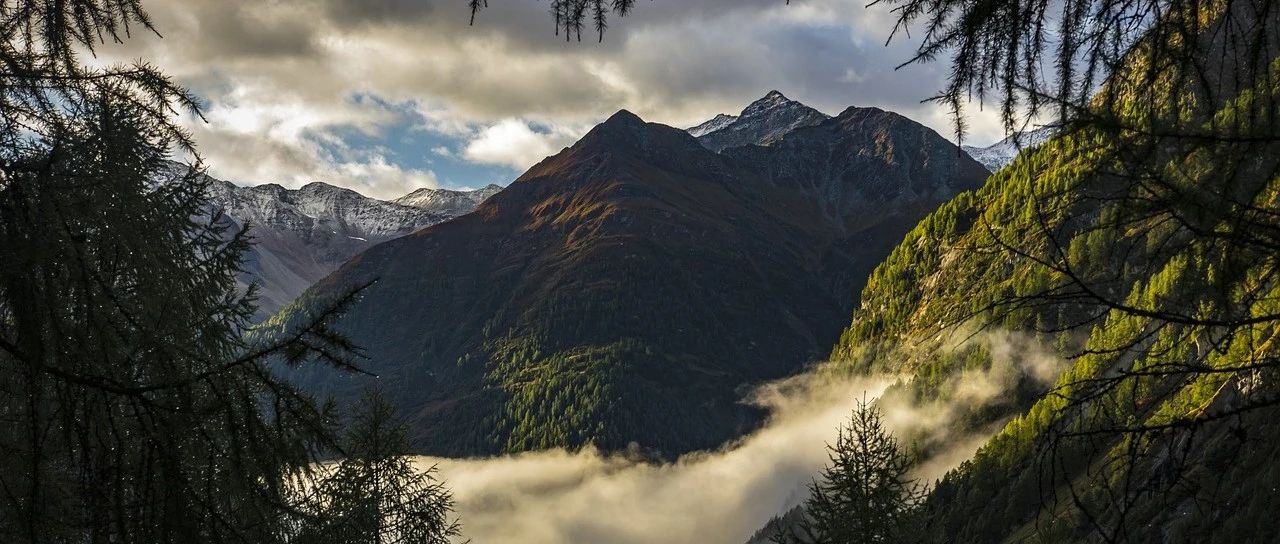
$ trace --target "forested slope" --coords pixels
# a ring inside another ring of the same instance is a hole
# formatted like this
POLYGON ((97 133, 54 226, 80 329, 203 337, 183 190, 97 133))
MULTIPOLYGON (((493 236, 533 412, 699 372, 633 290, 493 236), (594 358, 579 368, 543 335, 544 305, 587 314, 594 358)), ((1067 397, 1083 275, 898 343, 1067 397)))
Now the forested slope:
POLYGON ((1275 15, 1245 2, 1202 11, 1198 63, 1197 86, 1187 85, 1189 65, 1155 66, 1166 73, 1150 86, 1144 62, 1161 63, 1173 56, 1150 54, 1186 47, 1187 36, 1150 36, 1130 53, 1132 69, 1113 78, 1095 99, 1096 110, 1124 123, 1123 129, 1085 121, 1000 169, 981 189, 958 196, 921 222, 871 276, 853 320, 832 355, 858 371, 888 370, 913 376, 904 387, 924 403, 953 396, 951 376, 992 363, 984 347, 955 343, 982 327, 1023 332, 1052 347, 1072 363, 1049 392, 1028 380, 1000 405, 975 407, 964 423, 973 427, 1012 418, 976 457, 943 479, 925 503, 928 539, 941 542, 1078 541, 1269 542, 1267 508, 1274 508, 1279 475, 1270 462, 1280 437, 1273 419, 1279 383, 1275 374, 1280 290, 1276 282, 1280 149, 1273 105, 1280 94, 1275 15), (1254 42, 1226 42, 1224 29, 1243 24, 1254 42))

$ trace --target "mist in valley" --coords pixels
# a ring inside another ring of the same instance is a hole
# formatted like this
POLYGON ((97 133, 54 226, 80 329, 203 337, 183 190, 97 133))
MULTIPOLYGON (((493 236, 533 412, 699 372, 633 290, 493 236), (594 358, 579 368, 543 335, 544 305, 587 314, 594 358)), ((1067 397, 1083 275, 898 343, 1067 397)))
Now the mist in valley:
POLYGON ((996 425, 972 432, 956 432, 953 425, 958 409, 996 402, 1024 376, 1047 385, 1062 367, 1062 361, 1024 335, 1000 332, 963 335, 951 348, 974 342, 984 343, 993 357, 990 369, 962 373, 952 385, 956 393, 950 402, 919 405, 906 401, 900 390, 890 387, 900 380, 894 376, 851 376, 836 363, 820 364, 805 374, 760 386, 745 400, 770 409, 771 419, 759 430, 718 451, 689 454, 669 463, 644 462, 591 450, 575 452, 555 450, 484 459, 419 458, 423 466, 435 464, 453 492, 465 537, 475 542, 519 542, 533 544, 604 542, 617 543, 687 542, 741 544, 773 517, 801 503, 807 495, 806 486, 828 460, 826 448, 861 398, 876 399, 887 423, 897 436, 922 437, 943 446, 917 466, 915 477, 931 483, 972 455, 1000 426, 996 425))

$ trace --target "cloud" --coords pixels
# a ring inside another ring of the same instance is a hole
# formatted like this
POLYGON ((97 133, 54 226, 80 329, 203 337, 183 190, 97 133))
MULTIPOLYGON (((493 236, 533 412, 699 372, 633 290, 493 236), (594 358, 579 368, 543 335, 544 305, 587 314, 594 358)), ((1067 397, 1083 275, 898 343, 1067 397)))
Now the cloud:
POLYGON ((529 123, 518 119, 505 119, 483 129, 472 139, 468 142, 462 154, 466 158, 479 163, 505 165, 517 170, 525 170, 544 158, 555 153, 574 142, 581 134, 577 132, 560 129, 535 130, 529 123))
POLYGON ((345 181, 344 185, 366 195, 389 200, 403 196, 419 188, 439 188, 441 184, 433 171, 420 169, 406 169, 389 163, 384 157, 375 155, 365 160, 339 163, 336 178, 345 181))
POLYGON ((884 378, 856 379, 831 384, 800 378, 769 385, 757 391, 754 401, 770 406, 775 411, 771 424, 723 452, 690 454, 670 464, 645 463, 589 451, 571 453, 560 450, 525 454, 487 460, 421 459, 421 464, 436 464, 453 492, 466 538, 476 542, 518 542, 529 544, 608 542, 614 544, 682 542, 741 544, 770 517, 791 507, 802 498, 805 485, 825 460, 824 444, 834 438, 835 427, 850 415, 855 399, 878 395, 890 382, 884 378))
MULTIPOLYGON (((467 160, 520 170, 623 107, 647 120, 688 127, 721 112, 732 113, 773 87, 832 114, 852 105, 884 107, 911 116, 950 136, 950 121, 941 106, 918 103, 943 85, 944 65, 895 67, 912 53, 909 41, 882 46, 892 18, 886 9, 850 0, 809 0, 788 5, 780 0, 718 0, 644 3, 626 18, 614 19, 603 43, 566 41, 555 35, 543 3, 511 2, 485 10, 471 27, 466 3, 449 0, 276 0, 149 0, 144 3, 165 39, 144 34, 121 45, 107 44, 100 50, 104 61, 151 60, 209 101, 210 123, 191 123, 195 138, 213 170, 244 182, 286 181, 345 169, 320 143, 371 133, 387 139, 420 138, 432 143, 415 147, 421 156, 380 153, 394 171, 390 184, 399 186, 427 167, 430 148, 443 143, 457 150, 475 148, 467 160), (503 145, 502 137, 519 139, 520 147, 503 145)), ((448 184, 482 185, 493 180, 492 168, 470 168, 462 160, 435 174, 448 184)), ((992 142, 1003 135, 994 111, 974 111, 972 143, 992 142)))
POLYGON ((921 439, 931 445, 932 454, 914 470, 914 476, 929 483, 971 456, 1001 425, 973 431, 959 431, 958 418, 964 411, 1002 401, 1024 375, 1045 384, 1054 379, 1064 363, 1029 337, 1015 333, 991 332, 967 337, 946 350, 979 344, 993 353, 990 369, 960 373, 949 386, 957 392, 948 402, 914 403, 906 388, 890 386, 901 381, 892 376, 851 376, 831 366, 759 387, 746 400, 769 408, 772 417, 764 427, 721 451, 689 454, 672 463, 656 464, 590 451, 571 453, 559 449, 490 459, 419 459, 421 465, 436 464, 454 494, 465 537, 475 542, 519 542, 530 544, 605 542, 620 544, 663 542, 697 542, 707 544, 741 544, 772 517, 800 503, 806 495, 805 486, 827 461, 825 445, 834 441, 838 426, 846 422, 858 398, 877 398, 888 428, 901 439, 921 439))

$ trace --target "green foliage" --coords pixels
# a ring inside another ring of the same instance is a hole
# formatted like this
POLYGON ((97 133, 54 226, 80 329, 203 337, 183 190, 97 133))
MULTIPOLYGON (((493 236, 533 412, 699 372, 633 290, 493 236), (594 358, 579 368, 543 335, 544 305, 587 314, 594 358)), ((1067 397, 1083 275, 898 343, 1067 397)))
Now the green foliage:
POLYGON ((884 426, 878 407, 860 400, 846 425, 841 428, 835 444, 829 446, 830 463, 810 486, 810 496, 805 502, 801 519, 792 526, 779 525, 774 541, 783 544, 818 544, 893 543, 905 541, 915 528, 919 503, 924 489, 908 476, 912 461, 884 426))
MULTIPOLYGON (((1238 422, 1234 416, 1277 403, 1277 267, 1275 206, 1280 189, 1276 158, 1280 153, 1272 104, 1280 94, 1275 73, 1280 59, 1212 46, 1209 53, 1233 58, 1196 59, 1241 70, 1241 77, 1209 91, 1191 86, 1177 72, 1187 65, 1168 64, 1155 82, 1123 70, 1111 80, 1096 106, 1106 110, 1020 157, 980 189, 953 201, 922 222, 873 274, 853 321, 832 354, 854 368, 910 373, 912 392, 920 398, 946 398, 949 379, 975 364, 970 355, 946 347, 947 330, 975 324, 1036 333, 1073 362, 1047 394, 1008 405, 1009 423, 969 461, 941 481, 926 502, 930 539, 940 542, 1143 540, 1164 529, 1188 541, 1200 541, 1227 519, 1250 517, 1251 501, 1217 502, 1227 489, 1211 483, 1216 470, 1240 487, 1275 485, 1270 471, 1260 471, 1261 482, 1251 482, 1240 467, 1261 465, 1273 445, 1253 436, 1266 425, 1238 422), (1098 124, 1101 118, 1121 121, 1117 127, 1098 124)), ((1181 31, 1154 35, 1134 49, 1130 65, 1139 73, 1150 56, 1172 64, 1191 41, 1181 31)), ((1220 11, 1205 6, 1203 28, 1230 33, 1220 11)), ((1258 24, 1239 43, 1276 37, 1258 24)))
POLYGON ((320 469, 318 481, 305 481, 301 491, 307 498, 295 535, 289 539, 294 544, 448 544, 451 537, 459 535, 459 524, 451 519, 452 501, 450 494, 434 477, 435 467, 420 469, 409 455, 403 422, 396 421, 393 408, 378 392, 370 390, 356 410, 343 441, 343 458, 320 469))

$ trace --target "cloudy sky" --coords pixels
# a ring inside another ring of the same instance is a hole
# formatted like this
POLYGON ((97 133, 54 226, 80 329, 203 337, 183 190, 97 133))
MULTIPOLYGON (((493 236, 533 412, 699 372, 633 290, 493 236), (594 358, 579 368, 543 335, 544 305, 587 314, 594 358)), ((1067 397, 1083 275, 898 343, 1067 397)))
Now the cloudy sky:
MULTIPOLYGON (((951 124, 941 107, 919 102, 941 87, 945 65, 917 66, 894 70, 912 51, 907 40, 884 46, 892 20, 884 7, 864 8, 865 0, 699 0, 640 0, 631 16, 613 21, 603 41, 566 42, 555 34, 545 1, 494 0, 470 27, 467 0, 144 0, 163 38, 145 35, 101 52, 104 61, 143 59, 156 63, 205 100, 207 122, 187 121, 214 176, 244 184, 275 182, 291 187, 317 180, 348 187, 376 197, 394 198, 421 186, 458 188, 507 183, 541 158, 557 151, 623 107, 650 121, 688 127, 721 112, 733 113, 773 88, 832 115, 849 106, 876 106, 900 112, 950 136, 951 124)), ((994 113, 972 110, 968 143, 984 144, 1003 136, 994 113)))

